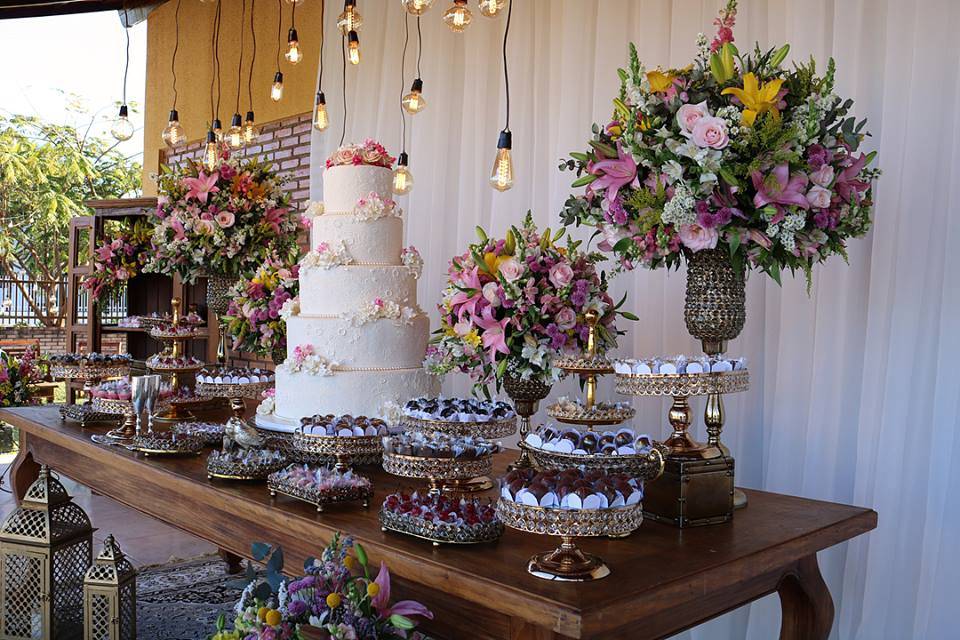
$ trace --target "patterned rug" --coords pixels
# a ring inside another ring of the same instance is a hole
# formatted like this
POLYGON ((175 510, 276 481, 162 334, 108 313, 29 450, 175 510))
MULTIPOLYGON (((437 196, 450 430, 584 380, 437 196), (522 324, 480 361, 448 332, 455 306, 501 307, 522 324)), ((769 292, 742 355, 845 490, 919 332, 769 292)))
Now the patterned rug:
POLYGON ((153 640, 206 640, 213 632, 217 618, 223 611, 230 620, 232 608, 240 596, 242 587, 234 585, 235 578, 226 574, 226 564, 215 555, 197 559, 176 562, 142 569, 137 578, 138 608, 138 638, 149 638, 153 640))

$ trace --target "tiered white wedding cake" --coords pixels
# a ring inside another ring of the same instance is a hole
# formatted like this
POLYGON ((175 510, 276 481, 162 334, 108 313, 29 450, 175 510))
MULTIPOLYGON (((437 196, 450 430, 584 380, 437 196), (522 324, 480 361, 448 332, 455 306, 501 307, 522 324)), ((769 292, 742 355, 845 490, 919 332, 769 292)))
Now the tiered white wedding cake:
POLYGON ((310 252, 301 260, 299 300, 287 304, 282 312, 287 318, 288 359, 277 369, 275 401, 265 401, 258 411, 258 422, 276 425, 298 425, 301 418, 318 414, 345 414, 387 417, 410 398, 438 393, 438 381, 422 368, 429 332, 429 319, 417 304, 417 282, 423 263, 414 247, 403 248, 403 223, 400 209, 392 199, 392 159, 379 143, 369 140, 362 145, 343 146, 327 161, 323 179, 324 203, 311 203, 305 216, 310 222, 310 252))

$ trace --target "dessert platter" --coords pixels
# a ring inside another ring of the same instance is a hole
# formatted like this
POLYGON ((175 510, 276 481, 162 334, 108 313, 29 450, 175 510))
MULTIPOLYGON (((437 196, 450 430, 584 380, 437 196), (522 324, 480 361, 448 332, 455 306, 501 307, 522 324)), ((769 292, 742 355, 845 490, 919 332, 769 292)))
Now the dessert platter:
MULTIPOLYGON (((97 411, 107 414, 122 416, 133 412, 132 395, 132 387, 129 376, 117 379, 105 381, 87 389, 87 393, 91 400, 92 407, 97 411)), ((162 381, 158 390, 156 409, 161 410, 170 404, 169 402, 175 394, 171 384, 162 381)))
POLYGON ((275 384, 275 374, 269 370, 257 368, 236 367, 204 367, 195 375, 195 388, 199 396, 210 397, 232 398, 239 397, 260 400, 264 392, 275 384))
POLYGON ((143 431, 133 436, 130 443, 125 445, 128 449, 141 453, 145 456, 169 455, 200 454, 204 446, 203 441, 199 438, 187 435, 177 434, 171 431, 143 431))
POLYGON ((633 429, 624 427, 614 431, 599 432, 591 430, 581 432, 573 428, 560 428, 549 425, 544 425, 527 436, 520 446, 527 450, 537 467, 543 469, 563 469, 574 466, 589 469, 605 469, 609 471, 628 473, 641 480, 654 480, 662 474, 668 449, 644 434, 637 434, 633 429))
POLYGON ((517 415, 512 406, 502 401, 491 401, 466 398, 420 397, 406 402, 402 410, 401 425, 404 429, 428 432, 439 432, 453 435, 474 436, 491 439, 497 439, 507 437, 515 433, 517 426, 517 415))
POLYGON ((561 544, 553 551, 535 555, 529 561, 527 571, 538 578, 562 581, 583 581, 605 578, 611 571, 601 558, 581 551, 574 542, 574 538, 603 536, 620 537, 628 535, 642 524, 643 516, 643 483, 630 475, 596 470, 581 471, 572 468, 561 471, 554 470, 539 472, 529 469, 517 469, 510 472, 503 479, 500 498, 497 504, 497 514, 506 526, 525 532, 561 537, 561 544))
POLYGON ((350 502, 361 502, 364 508, 368 507, 373 493, 373 487, 370 480, 349 470, 342 472, 325 467, 316 467, 309 465, 293 464, 268 476, 267 484, 271 498, 281 494, 314 505, 321 514, 328 506, 350 502))
POLYGON ((132 358, 129 354, 104 354, 95 352, 86 354, 80 353, 68 353, 52 354, 48 357, 50 364, 50 375, 57 379, 94 383, 109 378, 122 376, 128 373, 132 358))
POLYGON ((206 338, 208 335, 205 329, 195 324, 185 322, 181 319, 180 323, 168 322, 161 322, 151 327, 149 333, 151 337, 157 340, 194 339, 206 338))
POLYGON ((439 495, 442 490, 463 491, 458 482, 489 474, 492 468, 492 455, 500 451, 500 445, 483 439, 470 436, 454 436, 437 432, 430 434, 412 432, 383 437, 383 467, 387 472, 402 477, 428 481, 430 495, 439 495))
POLYGON ((382 530, 400 533, 429 541, 435 546, 443 544, 476 544, 495 541, 503 534, 503 523, 497 518, 495 508, 490 502, 472 498, 455 499, 444 495, 422 495, 417 492, 410 494, 400 492, 388 495, 381 508, 379 518, 382 530))
POLYGON ((386 422, 377 418, 369 418, 365 416, 350 416, 318 415, 302 419, 300 428, 291 436, 291 443, 299 458, 334 459, 336 470, 343 472, 349 469, 354 462, 358 464, 379 464, 383 450, 382 439, 389 434, 386 422))
POLYGON ((286 456, 280 451, 273 449, 249 449, 238 448, 230 450, 215 450, 208 456, 206 465, 208 479, 217 479, 239 481, 246 481, 265 480, 272 474, 284 468, 288 463, 286 456))
POLYGON ((175 423, 171 429, 175 434, 198 438, 203 441, 205 446, 216 446, 222 443, 225 432, 225 425, 222 423, 195 421, 188 421, 175 423))
POLYGON ((417 282, 423 262, 415 248, 404 246, 402 211, 392 199, 392 159, 380 145, 369 140, 362 145, 345 145, 330 157, 323 175, 323 202, 312 202, 304 214, 310 221, 309 253, 301 260, 299 274, 300 296, 284 305, 287 330, 287 358, 277 369, 276 396, 263 401, 255 418, 258 428, 291 433, 299 429, 301 417, 319 414, 360 415, 389 419, 409 397, 437 395, 439 382, 421 367, 429 338, 429 319, 417 304, 417 282))

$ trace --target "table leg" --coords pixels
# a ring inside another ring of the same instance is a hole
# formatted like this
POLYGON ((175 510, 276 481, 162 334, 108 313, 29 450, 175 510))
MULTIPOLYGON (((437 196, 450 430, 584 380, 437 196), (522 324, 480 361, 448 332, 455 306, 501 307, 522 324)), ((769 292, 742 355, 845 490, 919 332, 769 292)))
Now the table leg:
POLYGON ((816 553, 802 558, 797 563, 795 569, 782 579, 777 590, 781 600, 782 618, 780 640, 827 640, 831 630, 834 616, 834 606, 832 598, 819 570, 816 553))
POLYGON ((21 429, 20 434, 18 455, 11 464, 9 474, 12 490, 18 506, 30 485, 39 477, 40 465, 34 461, 33 456, 29 448, 26 432, 21 429))
POLYGON ((227 569, 229 574, 233 575, 241 573, 244 571, 243 560, 241 557, 222 548, 218 548, 218 554, 224 562, 228 565, 227 569))

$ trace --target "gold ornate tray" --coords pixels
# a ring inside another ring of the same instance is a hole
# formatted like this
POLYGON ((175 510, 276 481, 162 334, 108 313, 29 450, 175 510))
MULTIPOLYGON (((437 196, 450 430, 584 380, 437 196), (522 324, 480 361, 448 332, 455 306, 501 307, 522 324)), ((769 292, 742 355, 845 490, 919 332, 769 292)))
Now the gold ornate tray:
POLYGON ((508 437, 516 432, 518 419, 515 415, 511 417, 494 421, 479 421, 459 422, 429 419, 424 419, 405 416, 401 418, 400 425, 405 429, 427 433, 436 432, 458 436, 474 436, 489 439, 496 439, 508 437))
POLYGON ((155 434, 145 433, 135 436, 127 448, 137 452, 142 453, 146 456, 155 455, 166 455, 199 454, 203 448, 203 443, 202 439, 185 436, 179 436, 175 438, 165 437, 159 437, 155 434))
POLYGON ((612 364, 605 356, 599 356, 589 357, 585 355, 576 357, 562 357, 554 359, 554 365, 566 373, 572 374, 589 375, 603 375, 613 373, 614 371, 612 364))
POLYGON ((465 480, 489 474, 492 468, 492 455, 468 460, 449 458, 423 457, 384 452, 383 457, 383 467, 387 472, 397 476, 431 480, 431 482, 445 480, 465 480))
POLYGON ((161 365, 147 361, 145 365, 147 369, 165 373, 195 373, 206 365, 202 363, 198 363, 194 365, 172 366, 161 365))
POLYGON ((638 479, 650 481, 660 477, 664 471, 665 457, 669 452, 668 448, 658 443, 654 444, 650 452, 642 454, 609 455, 599 454, 577 454, 547 451, 533 447, 522 441, 519 446, 527 451, 532 458, 536 467, 540 469, 555 469, 560 470, 572 467, 603 470, 613 473, 626 473, 638 479))
POLYGON ((290 463, 283 458, 267 463, 251 464, 245 464, 238 462, 227 463, 223 461, 213 460, 212 455, 207 458, 206 466, 208 479, 218 479, 240 481, 246 481, 265 480, 272 474, 286 467, 290 463))
POLYGON ((58 363, 52 363, 50 367, 50 376, 57 379, 66 379, 82 381, 92 381, 129 375, 130 363, 105 365, 92 365, 84 362, 74 364, 58 363))
MULTIPOLYGON (((119 416, 128 414, 134 412, 131 400, 111 399, 98 397, 94 397, 91 402, 94 409, 100 412, 119 416)), ((155 409, 155 413, 160 413, 169 407, 170 403, 170 398, 165 398, 161 400, 158 399, 155 409)))
POLYGON ((210 422, 190 421, 188 422, 178 422, 172 426, 173 432, 179 435, 198 438, 202 440, 205 446, 219 446, 222 442, 224 434, 224 425, 210 422))
POLYGON ((616 374, 616 391, 624 395, 689 397, 713 394, 727 394, 745 391, 749 388, 749 371, 744 369, 738 371, 683 374, 616 374))
POLYGON ((590 408, 573 403, 577 407, 577 411, 567 411, 559 402, 547 406, 547 415, 559 422, 566 424, 572 424, 590 426, 600 426, 617 425, 632 419, 637 411, 632 407, 614 407, 604 408, 598 404, 590 408))
POLYGON ((489 523, 482 523, 471 526, 458 527, 452 524, 436 523, 424 519, 401 515, 385 509, 381 509, 379 516, 382 531, 391 531, 407 535, 431 542, 435 547, 444 544, 456 544, 460 545, 477 544, 495 541, 502 535, 504 527, 502 522, 495 520, 489 523))
POLYGON ((107 422, 115 424, 121 416, 115 414, 97 410, 93 405, 89 404, 63 405, 59 408, 60 415, 62 420, 68 420, 80 423, 81 427, 84 427, 88 424, 103 423, 107 422))
POLYGON ((228 383, 211 383, 196 381, 195 389, 198 395, 208 397, 231 398, 246 398, 256 400, 261 399, 263 392, 274 386, 274 382, 263 382, 238 384, 228 383))
POLYGON ((383 451, 381 436, 322 436, 305 433, 302 427, 291 435, 290 441, 293 448, 299 455, 312 457, 332 459, 336 460, 336 466, 341 471, 345 471, 354 460, 380 459, 383 451))
POLYGON ((280 494, 314 505, 319 513, 324 512, 326 507, 330 505, 360 501, 364 508, 368 508, 373 492, 372 484, 365 487, 356 487, 344 488, 326 492, 321 492, 315 489, 299 487, 280 480, 275 473, 269 476, 267 482, 268 489, 272 498, 280 494))
POLYGON ((208 333, 199 329, 186 333, 177 333, 164 331, 160 326, 155 326, 150 329, 149 334, 153 338, 162 341, 188 340, 203 339, 208 338, 208 333))

